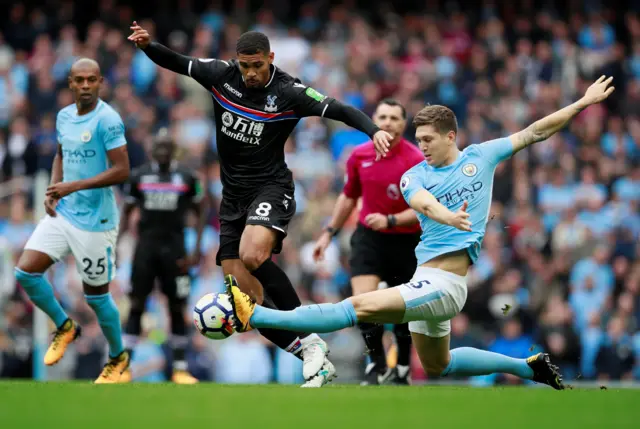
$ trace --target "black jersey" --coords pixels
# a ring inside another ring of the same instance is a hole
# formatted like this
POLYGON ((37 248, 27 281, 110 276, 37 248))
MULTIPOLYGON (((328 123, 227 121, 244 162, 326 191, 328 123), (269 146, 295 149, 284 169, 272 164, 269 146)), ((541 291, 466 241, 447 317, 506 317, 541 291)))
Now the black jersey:
POLYGON ((292 175, 285 162, 284 145, 300 118, 308 116, 323 116, 329 104, 333 100, 304 85, 297 79, 272 65, 270 80, 263 89, 246 88, 236 60, 199 59, 190 61, 188 74, 209 91, 214 100, 217 145, 221 168, 221 179, 223 186, 223 198, 244 200, 251 199, 263 186, 277 184, 292 186, 292 175))
POLYGON ((161 172, 154 163, 150 163, 140 167, 133 172, 126 187, 127 201, 140 207, 141 214, 138 226, 138 231, 141 238, 173 238, 180 239, 183 235, 187 211, 194 203, 198 203, 204 197, 198 178, 189 171, 175 165, 167 172, 161 172))

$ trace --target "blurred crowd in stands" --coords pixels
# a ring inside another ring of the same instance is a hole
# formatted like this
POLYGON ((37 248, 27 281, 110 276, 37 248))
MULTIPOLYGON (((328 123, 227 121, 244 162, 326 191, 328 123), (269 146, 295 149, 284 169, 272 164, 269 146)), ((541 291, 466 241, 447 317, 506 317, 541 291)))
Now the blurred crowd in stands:
MULTIPOLYGON (((406 137, 412 140, 411 116, 427 103, 449 105, 459 117, 459 148, 512 133, 580 97, 589 84, 602 74, 613 76, 616 90, 606 103, 587 108, 567 129, 500 165, 496 171, 490 220, 480 258, 468 275, 469 293, 464 312, 453 321, 452 347, 474 346, 523 358, 538 350, 547 350, 569 379, 640 380, 640 20, 636 1, 587 1, 562 2, 484 0, 476 2, 448 1, 407 2, 369 1, 264 1, 257 9, 252 1, 159 1, 152 11, 110 0, 85 1, 12 2, 0 22, 0 377, 32 377, 32 307, 13 278, 12 269, 36 222, 42 201, 34 201, 33 177, 49 170, 56 150, 55 118, 58 110, 74 101, 65 81, 73 60, 85 56, 99 60, 105 80, 101 97, 119 111, 125 123, 132 168, 147 161, 150 138, 159 127, 170 127, 180 147, 180 161, 199 171, 211 203, 201 265, 194 269, 190 305, 205 293, 223 289, 221 270, 215 265, 221 188, 211 97, 194 80, 159 68, 126 40, 131 22, 136 20, 158 40, 176 51, 197 57, 233 58, 236 38, 250 28, 269 35, 276 65, 322 92, 372 114, 378 99, 392 96, 405 105, 409 115, 406 137)), ((342 188, 345 160, 353 148, 368 137, 333 121, 310 118, 302 120, 285 147, 287 163, 295 175, 297 210, 283 253, 276 258, 296 285, 304 302, 333 302, 349 295, 349 236, 357 219, 355 215, 329 248, 324 263, 313 263, 312 248, 342 188)), ((301 363, 250 332, 216 343, 194 333, 189 351, 190 370, 201 379, 233 383, 300 382, 301 363)), ((60 365, 49 371, 49 378, 95 378, 105 360, 106 346, 96 321, 84 301, 73 258, 56 265, 50 275, 60 301, 84 327, 82 338, 60 365)), ((134 362, 143 381, 163 381, 170 354, 165 344, 168 325, 163 295, 153 294, 144 321, 145 340, 137 349, 134 362)), ((364 363, 364 347, 357 329, 326 335, 342 382, 358 380, 364 363)), ((117 277, 111 289, 124 317, 127 313, 132 251, 136 240, 134 215, 130 232, 119 242, 117 277)), ((477 377, 475 384, 515 383, 511 378, 477 377)), ((413 380, 426 379, 414 358, 413 380)), ((195 232, 191 228, 185 238, 188 249, 195 245, 195 232)), ((394 347, 389 335, 389 361, 393 363, 394 347)))

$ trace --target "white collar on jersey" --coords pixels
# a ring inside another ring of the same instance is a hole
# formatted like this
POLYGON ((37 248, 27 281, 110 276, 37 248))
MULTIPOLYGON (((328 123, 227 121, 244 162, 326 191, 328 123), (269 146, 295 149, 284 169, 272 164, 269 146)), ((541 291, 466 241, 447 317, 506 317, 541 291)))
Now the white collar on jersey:
POLYGON ((271 76, 269 81, 268 82, 265 86, 265 88, 269 86, 272 82, 276 73, 277 68, 273 63, 272 65, 271 76))

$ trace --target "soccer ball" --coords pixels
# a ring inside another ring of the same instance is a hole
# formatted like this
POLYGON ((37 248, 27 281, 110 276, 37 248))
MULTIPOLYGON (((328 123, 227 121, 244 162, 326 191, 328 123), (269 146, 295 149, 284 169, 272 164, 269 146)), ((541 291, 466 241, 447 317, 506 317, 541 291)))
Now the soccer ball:
POLYGON ((194 307, 193 314, 194 323, 199 332, 208 338, 216 340, 221 340, 229 337, 235 332, 232 321, 233 314, 232 307, 227 294, 221 293, 209 293, 200 298, 194 307))

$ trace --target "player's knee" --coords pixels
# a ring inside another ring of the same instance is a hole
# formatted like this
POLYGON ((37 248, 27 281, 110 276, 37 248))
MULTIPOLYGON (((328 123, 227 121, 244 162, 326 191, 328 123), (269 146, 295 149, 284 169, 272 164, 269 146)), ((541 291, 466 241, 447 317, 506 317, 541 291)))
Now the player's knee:
POLYGON ((381 303, 374 299, 371 299, 370 295, 357 295, 350 298, 352 304, 357 315, 358 321, 363 322, 367 322, 371 321, 370 319, 380 312, 383 308, 381 303))
POLYGON ((444 372, 449 364, 450 356, 435 359, 430 359, 426 360, 425 365, 425 371, 429 377, 441 377, 444 372))
POLYGON ((240 254, 240 258, 243 263, 248 271, 252 272, 259 268, 270 256, 271 254, 270 250, 267 250, 263 248, 257 247, 250 249, 241 249, 240 254))
POLYGON ((49 256, 43 253, 29 250, 25 250, 20 257, 15 269, 17 269, 25 273, 38 275, 43 273, 50 267, 53 262, 49 256))

